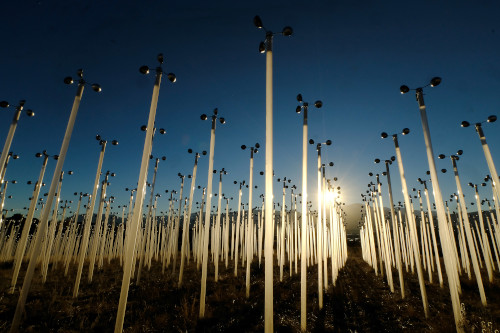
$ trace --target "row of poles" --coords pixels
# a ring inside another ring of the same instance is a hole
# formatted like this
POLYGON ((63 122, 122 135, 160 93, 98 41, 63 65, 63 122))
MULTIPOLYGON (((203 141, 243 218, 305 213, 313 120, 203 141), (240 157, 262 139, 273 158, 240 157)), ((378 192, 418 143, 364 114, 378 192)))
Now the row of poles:
MULTIPOLYGON (((362 209, 364 217, 360 227, 360 235, 363 257, 374 269, 376 274, 385 274, 390 290, 394 292, 392 269, 397 268, 401 292, 401 298, 405 297, 403 271, 411 269, 412 274, 416 268, 425 317, 429 317, 429 308, 425 284, 425 270, 427 271, 429 282, 433 283, 433 272, 437 271, 440 287, 444 286, 443 278, 447 278, 457 332, 463 332, 463 328, 460 307, 460 296, 462 292, 459 276, 464 272, 471 278, 474 273, 482 304, 486 306, 487 302, 480 270, 484 264, 487 270, 489 284, 493 282, 493 273, 495 260, 500 271, 500 227, 497 220, 500 215, 500 191, 498 185, 499 178, 482 128, 483 123, 496 121, 496 116, 490 116, 486 121, 476 123, 475 127, 480 139, 490 173, 481 185, 486 187, 486 182, 490 180, 494 208, 488 201, 489 210, 483 214, 481 206, 485 201, 481 201, 477 184, 468 183, 475 189, 477 216, 473 217, 468 213, 456 163, 462 154, 462 149, 450 156, 457 188, 457 192, 451 196, 450 202, 455 201, 458 214, 451 215, 448 202, 443 200, 438 180, 434 155, 423 96, 423 88, 429 86, 434 87, 440 84, 441 78, 435 76, 427 86, 415 89, 416 95, 421 117, 429 167, 430 182, 432 187, 433 203, 432 207, 426 180, 418 179, 419 183, 424 186, 423 192, 426 203, 426 215, 423 206, 421 191, 413 188, 418 194, 412 197, 408 189, 403 166, 402 156, 397 134, 392 134, 396 155, 385 161, 385 172, 389 199, 390 215, 386 217, 382 197, 382 188, 378 173, 376 177, 376 184, 372 182, 368 183, 369 190, 362 194, 364 205, 362 209), (401 181, 404 204, 400 202, 396 213, 392 192, 389 166, 395 161, 397 162, 401 181), (415 210, 412 199, 419 199, 420 218, 415 210), (433 207, 437 214, 437 226, 433 211, 433 207), (441 256, 445 270, 441 272, 441 256)), ((404 85, 399 88, 402 94, 409 92, 410 88, 404 85)), ((402 132, 403 136, 409 134, 410 130, 406 127, 402 132)), ((470 123, 464 120, 461 127, 469 127, 470 123)), ((446 158, 445 154, 439 154, 438 159, 446 158)), ((387 138, 388 134, 383 132, 380 137, 387 138)), ((374 163, 381 163, 380 159, 376 158, 374 163)))
MULTIPOLYGON (((46 281, 50 264, 52 268, 63 267, 67 276, 70 263, 75 263, 78 267, 72 296, 77 298, 85 261, 89 263, 88 282, 92 281, 95 266, 102 268, 105 261, 118 258, 123 268, 123 277, 114 332, 122 332, 130 282, 134 276, 140 283, 141 272, 145 267, 150 268, 153 259, 161 261, 163 270, 171 264, 174 273, 176 269, 180 241, 179 288, 182 284, 184 268, 191 258, 202 268, 199 318, 205 318, 206 283, 209 259, 211 255, 217 283, 220 260, 228 267, 229 251, 234 262, 234 274, 237 275, 239 259, 246 268, 246 297, 250 296, 251 264, 255 257, 264 258, 265 278, 265 332, 273 332, 273 276, 274 254, 280 269, 280 281, 283 281, 284 267, 288 261, 291 276, 294 267, 297 274, 300 259, 301 289, 301 330, 306 331, 307 268, 317 264, 319 305, 323 308, 323 291, 328 288, 330 278, 333 284, 347 259, 347 245, 344 218, 339 196, 340 188, 335 188, 326 177, 326 165, 321 160, 321 145, 331 145, 331 140, 316 144, 318 155, 318 191, 317 210, 313 213, 307 193, 307 116, 309 104, 298 94, 296 112, 303 114, 303 169, 301 201, 302 209, 299 217, 296 207, 297 194, 291 193, 290 210, 285 209, 285 197, 288 180, 283 178, 283 198, 280 215, 275 210, 273 199, 272 66, 272 44, 274 33, 264 28, 261 19, 256 15, 253 23, 266 31, 266 39, 259 47, 260 52, 266 53, 266 129, 265 162, 265 191, 261 211, 254 215, 252 198, 253 180, 253 158, 260 145, 250 146, 250 172, 248 186, 248 212, 241 211, 242 189, 245 185, 244 181, 239 183, 237 218, 228 214, 228 201, 226 197, 226 215, 222 215, 222 176, 226 173, 224 169, 220 171, 217 214, 211 214, 213 186, 216 123, 226 123, 215 108, 211 117, 202 114, 201 120, 211 119, 211 129, 207 186, 203 190, 203 198, 194 222, 191 227, 192 208, 199 154, 195 153, 195 161, 191 179, 189 199, 183 199, 184 176, 180 174, 181 180, 178 209, 173 208, 173 190, 168 213, 158 216, 156 211, 158 195, 154 195, 154 185, 160 159, 156 157, 147 214, 142 212, 146 195, 148 172, 155 132, 155 119, 160 86, 163 75, 163 54, 158 55, 154 88, 147 125, 142 129, 146 131, 137 188, 132 189, 129 204, 123 206, 121 224, 109 212, 114 198, 106 193, 109 180, 114 174, 108 170, 101 182, 103 162, 107 141, 97 136, 101 149, 92 193, 80 195, 76 212, 69 221, 65 221, 66 205, 58 224, 58 208, 64 172, 63 166, 83 92, 87 83, 83 78, 83 70, 78 71, 78 87, 60 152, 54 158, 58 161, 35 233, 30 231, 49 155, 45 151, 37 155, 44 160, 31 199, 23 230, 0 224, 0 247, 2 260, 14 259, 14 269, 10 292, 15 292, 22 261, 28 262, 10 332, 18 331, 25 305, 36 267, 41 266, 42 282, 46 281), (84 198, 88 199, 83 221, 78 221, 81 203, 84 198), (96 203, 99 207, 94 224, 93 220, 96 203), (125 218, 125 206, 129 210, 125 218)), ((3 183, 11 144, 19 116, 24 106, 24 101, 16 109, 16 114, 5 144, 0 162, 3 183)), ((286 26, 279 35, 290 36, 293 30, 286 26)), ((149 74, 149 66, 141 66, 140 73, 149 74)), ((176 82, 175 75, 171 73, 166 75, 170 82, 176 82)), ((101 92, 99 84, 92 84, 92 90, 101 92)), ((323 103, 317 100, 313 105, 319 109, 323 103)), ((70 84, 74 81, 68 76, 63 82, 70 84)), ((1 106, 8 107, 3 101, 1 106)))

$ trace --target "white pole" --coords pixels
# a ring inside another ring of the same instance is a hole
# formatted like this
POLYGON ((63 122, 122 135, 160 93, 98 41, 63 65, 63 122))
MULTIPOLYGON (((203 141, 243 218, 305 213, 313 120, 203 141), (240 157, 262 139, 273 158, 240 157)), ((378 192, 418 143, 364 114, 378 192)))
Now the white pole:
POLYGON ((273 174, 273 78, 272 33, 268 32, 266 35, 266 132, 265 155, 265 246, 264 252, 265 258, 265 308, 264 312, 265 320, 265 332, 269 333, 273 332, 273 247, 274 240, 273 217, 273 184, 272 180, 273 174))
POLYGON ((47 209, 44 210, 39 225, 36 239, 33 248, 33 255, 30 260, 16 308, 10 332, 18 332, 22 314, 24 311, 24 307, 30 288, 35 268, 41 248, 43 235, 45 234, 48 223, 48 219, 58 183, 60 174, 61 174, 75 121, 84 89, 85 82, 82 78, 79 83, 69 119, 61 148, 49 191, 46 204, 47 209))
POLYGON ((215 274, 214 281, 218 283, 218 274, 220 246, 220 231, 219 233, 220 227, 221 206, 222 200, 222 175, 224 171, 223 172, 223 168, 220 172, 219 186, 218 191, 218 197, 217 216, 215 220, 214 233, 215 231, 215 238, 216 242, 215 243, 214 256, 215 274))
POLYGON ((390 251, 386 226, 384 214, 384 209, 381 190, 381 184, 379 181, 379 176, 377 173, 377 180, 378 190, 377 195, 379 199, 379 213, 381 225, 382 239, 382 244, 385 251, 385 262, 387 279, 391 292, 394 292, 394 287, 392 275, 392 270, 390 256, 390 251))
POLYGON ((132 269, 132 263, 134 259, 134 253, 136 249, 136 244, 137 234, 142 218, 142 207, 145 195, 147 171, 149 163, 152 143, 155 119, 162 74, 162 70, 160 66, 156 70, 156 76, 149 115, 140 169, 137 189, 137 193, 131 222, 129 226, 128 239, 127 238, 124 272, 121 289, 120 297, 115 326, 115 333, 121 333, 123 330, 123 325, 132 269))
POLYGON ((102 217, 105 203, 106 199, 106 190, 108 181, 109 171, 108 171, 102 183, 98 209, 96 220, 94 227, 93 243, 90 248, 89 257, 90 262, 89 265, 88 278, 88 282, 91 283, 92 281, 95 264, 98 248, 99 243, 101 238, 102 229, 106 227, 103 223, 102 217))
POLYGON ((491 284, 493 281, 493 271, 494 265, 490 250, 491 249, 488 235, 486 233, 484 226, 483 216, 482 212, 480 199, 477 187, 477 185, 474 185, 478 217, 481 236, 484 246, 484 252, 483 254, 488 275, 489 281, 491 284))
POLYGON ((493 161, 492 155, 486 142, 485 136, 484 134, 480 123, 477 123, 475 127, 481 141, 482 146, 487 163, 492 179, 493 185, 497 199, 498 200, 500 200, 500 186, 497 186, 499 181, 499 177, 493 161))
POLYGON ((242 184, 241 182, 239 187, 238 202, 238 208, 237 217, 235 225, 236 232, 234 244, 235 249, 234 266, 234 274, 235 278, 237 276, 237 272, 239 256, 238 249, 239 251, 240 233, 240 222, 241 206, 242 188, 242 184))
POLYGON ((437 242, 435 234, 434 220, 430 203, 430 200, 428 190, 426 184, 426 182, 424 182, 424 193, 426 198, 426 202, 431 230, 432 240, 434 248, 435 255, 439 281, 440 285, 440 287, 443 287, 443 279, 441 270, 441 266, 439 257, 439 253, 437 245, 437 242))
POLYGON ((318 211, 317 224, 318 228, 317 233, 317 256, 318 264, 317 262, 318 270, 318 292, 319 304, 318 304, 320 311, 323 307, 323 272, 322 243, 322 232, 323 234, 322 225, 322 188, 321 165, 321 144, 318 144, 317 147, 318 154, 317 159, 317 197, 318 211))
POLYGON ((393 139, 395 146, 396 154, 401 181, 404 198, 406 215, 407 215, 407 224, 410 231, 410 236, 413 241, 413 256, 416 263, 419 283, 424 311, 425 317, 428 318, 428 304, 426 291, 419 251, 418 246, 418 240, 414 218, 412 211, 404 172, 402 159, 400 150, 397 138, 397 135, 393 135, 393 139))
POLYGON ((4 177, 5 173, 4 170, 6 166, 7 156, 9 155, 9 151, 12 143, 16 128, 25 102, 21 100, 18 107, 17 105, 12 122, 9 128, 9 130, 0 158, 0 184, 4 183, 4 177))
POLYGON ((181 261, 179 275, 178 288, 180 288, 182 284, 185 256, 187 242, 186 238, 188 238, 188 232, 191 219, 191 215, 193 199, 194 192, 196 179, 197 170, 197 166, 199 155, 197 152, 195 155, 195 160, 193 170, 192 179, 190 187, 189 204, 187 214, 184 219, 183 224, 183 228, 181 250, 181 261))
POLYGON ((307 310, 306 306, 307 302, 307 267, 306 265, 307 253, 307 201, 308 197, 307 192, 307 140, 308 133, 307 116, 308 106, 304 105, 303 131, 302 150, 302 188, 301 233, 301 331, 305 332, 307 328, 307 310))
POLYGON ((428 161, 431 176, 433 192, 435 200, 438 216, 438 221, 441 244, 444 251, 443 255, 444 257, 445 267, 448 279, 454 315, 457 331, 461 332, 463 330, 460 325, 461 319, 459 295, 458 294, 457 277, 455 257, 451 253, 451 246, 448 233, 446 232, 448 229, 443 201, 436 170, 432 145, 426 113, 426 109, 423 98, 423 92, 421 88, 418 88, 416 94, 419 105, 421 119, 422 123, 428 161))
POLYGON ((205 222, 205 226, 203 240, 202 274, 201 286, 200 303, 199 317, 204 319, 205 313, 206 284, 207 275, 208 255, 209 257, 208 248, 210 225, 210 215, 211 209, 212 189, 213 169, 214 157, 215 135, 216 121, 217 117, 216 116, 216 108, 215 113, 212 117, 212 122, 210 142, 209 160, 208 173, 207 196, 206 203, 205 222))
POLYGON ((17 248, 16 255, 16 259, 11 285, 10 294, 14 293, 15 287, 22 262, 25 252, 30 229, 31 229, 32 221, 36 206, 39 194, 41 188, 46 167, 48 160, 48 155, 44 155, 44 160, 42 166, 31 200, 29 209, 26 220, 19 243, 17 248))
POLYGON ((403 273, 401 259, 401 255, 399 243, 399 225, 394 209, 394 205, 391 182, 389 166, 392 162, 389 160, 385 161, 386 168, 386 172, 387 182, 389 194, 389 199, 391 215, 392 224, 393 228, 394 242, 395 252, 399 278, 400 282, 401 296, 403 300, 405 298, 403 273))
MULTIPOLYGON (((251 244, 251 237, 254 224, 252 207, 253 203, 252 200, 253 194, 252 196, 253 190, 253 163, 254 147, 251 147, 251 151, 249 171, 249 196, 248 200, 249 204, 248 209, 247 232, 246 231, 247 237, 247 244, 251 244)), ((247 246, 247 256, 246 279, 246 297, 249 298, 250 296, 250 271, 252 259, 252 248, 249 246, 247 246)))
POLYGON ((91 225, 97 192, 99 185, 99 181, 101 173, 102 166, 106 145, 106 141, 102 141, 101 146, 101 151, 99 157, 98 165, 97 169, 92 193, 90 197, 91 200, 90 205, 85 218, 83 222, 85 224, 84 228, 83 237, 81 240, 77 274, 73 291, 73 296, 74 298, 78 296, 79 288, 83 267, 88 245, 90 234, 91 225))
POLYGON ((174 254, 173 263, 173 273, 175 273, 177 257, 178 255, 178 240, 180 224, 180 220, 182 207, 182 200, 185 176, 181 175, 179 175, 181 178, 181 186, 179 196, 179 207, 177 221, 176 227, 174 233, 174 247, 173 256, 174 254))

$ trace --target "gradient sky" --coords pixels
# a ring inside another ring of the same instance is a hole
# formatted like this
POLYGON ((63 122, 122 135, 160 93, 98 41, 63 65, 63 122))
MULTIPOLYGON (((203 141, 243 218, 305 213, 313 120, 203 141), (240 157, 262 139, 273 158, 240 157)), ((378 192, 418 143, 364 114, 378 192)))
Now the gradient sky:
MULTIPOLYGON (((42 161, 33 156, 44 148, 51 154, 58 154, 77 87, 63 85, 63 78, 83 68, 86 81, 101 84, 103 91, 98 95, 88 88, 84 93, 64 168, 75 172, 63 182, 62 200, 75 200, 73 192, 91 192, 100 149, 94 137, 97 133, 107 140, 118 139, 119 146, 108 146, 103 167, 116 173, 107 192, 117 198, 113 207, 129 203, 125 187, 136 187, 145 137, 139 126, 147 123, 155 75, 142 76, 137 69, 142 65, 156 66, 156 55, 161 52, 165 55, 164 71, 177 74, 177 82, 173 85, 165 78, 161 86, 155 127, 167 129, 167 135, 155 137, 153 155, 168 157, 160 163, 156 188, 161 195, 159 210, 167 210, 166 190, 179 189, 180 183, 177 173, 191 174, 194 159, 186 149, 200 151, 209 149, 210 123, 199 120, 202 113, 210 114, 216 106, 228 123, 216 128, 215 169, 225 168, 230 172, 223 180, 223 193, 237 199, 237 187, 233 180, 248 180, 249 152, 239 148, 259 142, 264 147, 265 135, 265 57, 257 51, 265 33, 252 24, 254 15, 260 15, 266 28, 279 33, 287 24, 295 29, 292 37, 277 36, 274 41, 274 166, 276 178, 286 176, 301 188, 301 160, 302 116, 295 113, 297 93, 302 93, 305 101, 323 100, 321 110, 311 108, 309 114, 309 137, 316 140, 332 139, 333 145, 322 150, 324 161, 336 164, 326 172, 329 178, 337 177, 345 204, 359 203, 370 179, 367 172, 382 173, 383 165, 373 165, 374 158, 386 159, 395 154, 392 140, 380 140, 380 132, 397 133, 408 126, 411 134, 400 139, 408 186, 417 187, 417 177, 424 177, 428 167, 418 107, 413 93, 401 96, 398 86, 405 84, 413 88, 427 84, 433 76, 442 76, 441 86, 426 89, 425 99, 435 153, 453 154, 458 148, 465 151, 458 164, 464 185, 469 181, 480 183, 488 171, 477 134, 473 128, 460 128, 461 120, 482 121, 499 110, 500 64, 500 3, 493 1, 426 1, 420 2, 376 1, 272 1, 182 1, 2 1, 0 27, 3 45, 0 60, 0 98, 14 105, 22 98, 37 115, 33 118, 21 117, 11 149, 22 157, 9 163, 6 179, 20 182, 9 187, 5 207, 21 212, 33 190, 25 181, 36 180, 42 161)), ((495 162, 500 165, 500 123, 483 126, 495 162)), ((264 191, 263 177, 257 173, 264 169, 264 148, 255 159, 255 203, 264 191)), ((314 201, 316 191, 316 150, 309 146, 309 193, 314 201)), ((439 174, 444 199, 456 190, 452 173, 439 174)), ((0 141, 3 146, 13 112, 0 109, 0 141)), ((201 157, 196 185, 206 186, 208 157, 201 157)), ((392 166, 395 201, 402 201, 397 165, 392 166)), ((47 185, 41 192, 47 192, 56 162, 51 160, 44 180, 47 185)), ((466 202, 472 202, 473 189, 466 188, 466 202)), ((281 185, 275 182, 275 196, 281 200, 281 185)), ((448 160, 437 162, 438 168, 451 168, 448 160)), ((491 197, 490 187, 480 190, 484 196, 491 197)), ((201 192, 197 189, 194 201, 201 201, 201 192)))

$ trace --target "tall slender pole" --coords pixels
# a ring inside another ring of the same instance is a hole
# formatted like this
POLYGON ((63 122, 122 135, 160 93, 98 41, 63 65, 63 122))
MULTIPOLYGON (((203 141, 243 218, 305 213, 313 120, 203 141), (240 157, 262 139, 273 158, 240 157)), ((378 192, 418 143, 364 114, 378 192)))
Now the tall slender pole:
POLYGON ((320 311, 323 307, 323 272, 322 243, 323 239, 322 234, 323 234, 322 225, 322 187, 321 164, 321 144, 318 144, 317 147, 318 154, 317 159, 317 195, 318 212, 317 223, 317 244, 318 278, 318 292, 319 304, 318 304, 320 311))
POLYGON ((249 298, 250 296, 250 271, 251 263, 253 255, 253 247, 248 245, 252 244, 251 240, 253 237, 253 228, 254 224, 252 207, 253 203, 252 200, 253 194, 252 196, 253 190, 253 165, 254 151, 254 147, 251 147, 251 151, 249 171, 249 196, 248 201, 249 203, 248 210, 247 233, 246 231, 247 238, 246 243, 247 241, 247 256, 246 279, 246 297, 249 298))
POLYGON ((11 125, 10 125, 6 140, 0 156, 0 184, 2 184, 4 180, 4 169, 6 165, 7 158, 13 139, 18 122, 25 103, 24 101, 20 101, 19 106, 17 106, 14 115, 11 125))
POLYGON ((210 141, 209 161, 208 172, 207 197, 206 201, 205 224, 203 240, 202 265, 201 294, 200 292, 200 304, 199 317, 204 319, 205 313, 206 286, 208 259, 209 254, 208 252, 208 248, 210 225, 211 200, 212 198, 212 188, 213 170, 214 156, 215 138, 216 120, 217 118, 215 114, 212 117, 212 123, 210 141))
POLYGON ((146 180, 151 151, 154 127, 158 98, 162 75, 162 70, 159 66, 156 70, 156 76, 149 115, 143 151, 137 189, 137 193, 131 222, 128 228, 130 228, 126 247, 126 253, 123 278, 122 283, 120 297, 115 326, 115 333, 121 333, 123 330, 124 319, 132 270, 132 266, 136 244, 137 234, 142 216, 142 207, 144 199, 146 187, 146 180))
POLYGON ((44 209, 39 225, 36 239, 33 247, 32 256, 30 260, 16 308, 10 332, 17 332, 19 327, 26 300, 30 289, 34 271, 42 245, 42 236, 45 234, 48 223, 48 219, 52 205, 56 190, 58 186, 60 174, 61 174, 76 118, 83 93, 85 82, 82 78, 79 83, 69 119, 52 180, 47 199, 46 205, 47 209, 44 209))
POLYGON ((386 271, 387 279, 391 292, 394 292, 394 288, 392 274, 390 255, 390 251, 388 239, 388 234, 386 228, 386 224, 384 216, 384 209, 381 190, 381 184, 379 180, 379 176, 377 173, 376 177, 377 181, 377 191, 376 196, 379 200, 379 212, 381 228, 381 239, 384 250, 386 271))
POLYGON ((404 281, 402 268, 401 257, 399 242, 399 232, 398 234, 399 225, 394 209, 394 204, 392 190, 390 175, 389 164, 391 164, 391 161, 387 160, 385 162, 386 167, 387 185, 388 183, 389 198, 391 217, 393 228, 394 240, 396 260, 400 282, 401 296, 403 300, 405 298, 404 285, 404 281))
POLYGON ((188 209, 183 222, 183 228, 181 248, 181 261, 179 275, 178 287, 180 288, 182 284, 184 266, 185 258, 186 245, 191 218, 191 214, 193 198, 197 171, 197 167, 199 155, 197 152, 195 155, 195 159, 191 184, 190 186, 189 203, 188 209))
MULTIPOLYGON (((154 196, 154 192, 156 176, 160 159, 156 157, 155 163, 152 182, 151 186, 150 195, 148 206, 148 212, 146 218, 146 222, 144 236, 142 241, 138 244, 139 248, 139 253, 140 253, 147 249, 151 235, 152 213, 152 205, 154 196)), ((136 284, 139 285, 141 276, 142 269, 144 265, 145 255, 140 254, 140 258, 139 263, 136 280, 136 284)), ((154 130, 153 133, 154 136, 154 130)))
MULTIPOLYGON (((106 225, 103 225, 102 214, 103 216, 104 205, 106 201, 106 191, 110 172, 108 171, 105 176, 104 180, 102 182, 98 208, 94 230, 93 242, 90 247, 89 258, 90 262, 89 265, 88 278, 88 282, 91 283, 92 281, 98 247, 102 233, 101 229, 106 228, 106 225)), ((91 221, 91 219, 88 220, 91 221)))
POLYGON ((31 200, 29 210, 27 215, 26 220, 19 243, 17 248, 16 255, 16 260, 13 275, 12 277, 10 293, 14 293, 16 284, 22 261, 25 253, 27 241, 31 227, 32 223, 33 216, 35 211, 37 201, 42 184, 45 171, 48 160, 48 155, 44 155, 42 166, 31 200))
POLYGON ((500 180, 496 169, 493 160, 488 144, 486 143, 486 139, 480 123, 476 123, 475 127, 481 141, 482 146, 485 157, 492 179, 494 191, 494 195, 496 195, 496 200, 500 200, 500 187, 498 184, 500 180))
POLYGON ((214 240, 215 249, 213 250, 214 254, 215 276, 213 281, 218 282, 218 271, 220 252, 220 218, 221 214, 222 194, 222 176, 224 172, 224 168, 220 172, 219 182, 218 195, 217 215, 213 230, 215 235, 214 240))
POLYGON ((180 224, 180 220, 182 208, 182 200, 185 176, 178 174, 181 179, 181 184, 179 196, 179 205, 177 221, 176 227, 174 233, 174 246, 175 244, 173 251, 173 273, 175 273, 177 259, 178 253, 178 240, 180 224))
MULTIPOLYGON (((262 54, 265 50, 266 56, 266 117, 265 170, 265 205, 264 209, 265 227, 265 242, 264 246, 265 260, 265 309, 264 313, 265 323, 265 332, 269 333, 273 332, 273 248, 274 241, 273 206, 273 185, 272 181, 273 173, 273 72, 273 60, 272 53, 273 33, 265 29, 259 16, 255 16, 253 22, 257 28, 265 30, 266 34, 265 42, 261 42, 258 49, 262 54)), ((292 36, 292 27, 285 27, 281 34, 285 36, 292 36)))
POLYGON ((430 204, 430 200, 428 191, 425 180, 424 183, 424 193, 426 198, 426 202, 428 210, 429 219, 431 227, 431 232, 434 249, 435 255, 439 281, 440 283, 440 287, 443 287, 443 279, 441 270, 441 266, 439 257, 439 253, 437 245, 437 241, 435 233, 434 220, 430 204))
POLYGON ((426 109, 423 97, 423 90, 419 87, 416 94, 419 107, 423 130, 430 173, 431 173, 432 186, 438 215, 438 221, 441 244, 445 252, 443 253, 444 257, 445 267, 448 279, 454 315, 457 331, 462 331, 460 324, 461 319, 460 304, 457 281, 458 275, 455 268, 457 264, 455 261, 455 256, 451 255, 452 253, 448 230, 448 226, 446 220, 446 216, 442 196, 438 180, 429 128, 426 113, 426 109))
POLYGON ((235 227, 235 238, 234 245, 235 249, 234 266, 234 275, 236 278, 237 274, 238 263, 239 253, 239 246, 240 240, 239 242, 240 236, 239 237, 240 229, 240 225, 241 209, 242 187, 242 183, 239 184, 238 201, 238 209, 235 227))
POLYGON ((106 141, 101 142, 101 148, 93 189, 90 199, 91 199, 90 208, 88 209, 86 217, 84 221, 84 230, 81 242, 79 255, 78 266, 77 274, 73 291, 73 297, 78 297, 79 288, 85 257, 86 256, 90 233, 91 226, 97 193, 102 167, 106 146, 106 141))
POLYGON ((273 246, 274 241, 273 218, 273 184, 272 180, 273 174, 273 58, 272 50, 273 34, 267 31, 265 40, 266 46, 266 132, 265 155, 265 242, 264 246, 265 264, 265 308, 264 312, 265 320, 265 332, 269 333, 273 332, 273 246))
POLYGON ((423 274, 422 269, 422 264, 420 258, 420 253, 418 247, 418 238, 413 214, 412 213, 411 205, 407 186, 404 172, 402 159, 400 150, 397 138, 397 135, 393 135, 393 139, 395 146, 396 154, 401 181, 404 198, 406 215, 407 215, 407 222, 410 232, 410 236, 412 240, 413 245, 413 256, 416 263, 419 283, 424 311, 425 317, 428 318, 428 303, 423 274))
POLYGON ((307 310, 306 306, 307 302, 307 293, 306 289, 307 285, 307 266, 306 262, 307 254, 307 204, 308 197, 307 190, 307 142, 308 130, 307 117, 308 107, 307 103, 304 103, 303 112, 304 112, 303 119, 303 129, 302 152, 302 198, 301 221, 301 331, 306 332, 307 310))
MULTIPOLYGON (((477 211, 478 217, 481 236, 484 246, 485 250, 483 254, 484 259, 487 270, 489 281, 491 284, 493 281, 493 274, 494 264, 492 256, 490 249, 491 249, 491 245, 489 239, 489 237, 486 232, 484 225, 483 215, 481 207, 481 203, 477 187, 477 185, 474 185, 476 203, 477 207, 477 211)), ((488 229, 491 230, 491 227, 488 229)), ((492 245, 495 246, 495 244, 492 245)))

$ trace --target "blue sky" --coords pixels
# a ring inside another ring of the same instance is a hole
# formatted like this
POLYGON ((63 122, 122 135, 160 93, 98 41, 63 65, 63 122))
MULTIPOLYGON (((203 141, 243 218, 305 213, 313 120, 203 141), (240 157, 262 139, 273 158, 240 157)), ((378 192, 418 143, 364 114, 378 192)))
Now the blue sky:
MULTIPOLYGON (((156 120, 157 128, 165 128, 168 134, 155 137, 153 155, 168 157, 160 163, 156 188, 161 195, 159 210, 166 210, 168 202, 165 190, 180 189, 178 173, 191 174, 194 157, 186 152, 189 147, 198 152, 209 148, 210 124, 199 119, 202 113, 210 114, 215 107, 228 123, 216 128, 215 169, 225 168, 230 173, 224 177, 223 193, 236 199, 237 188, 233 180, 248 180, 249 152, 239 148, 259 142, 264 147, 265 123, 265 57, 258 52, 259 42, 264 39, 264 32, 255 28, 251 20, 258 14, 268 29, 278 32, 285 26, 291 26, 295 33, 289 38, 277 36, 274 43, 274 166, 276 177, 289 177, 300 190, 302 116, 295 113, 297 93, 302 93, 305 101, 323 100, 323 109, 309 111, 309 136, 315 140, 332 139, 333 145, 322 150, 324 160, 336 164, 326 172, 329 178, 338 177, 344 201, 348 204, 360 202, 370 178, 367 172, 382 173, 383 165, 373 165, 374 158, 386 159, 395 154, 392 140, 380 140, 380 132, 396 133, 408 126, 411 135, 399 138, 409 187, 417 187, 416 179, 424 176, 428 168, 418 107, 413 94, 400 95, 400 84, 416 87, 427 84, 433 76, 442 76, 441 86, 426 89, 425 98, 435 153, 450 154, 461 148, 465 152, 458 165, 464 185, 470 181, 479 183, 488 172, 478 137, 473 128, 460 128, 461 120, 482 121, 499 110, 500 56, 500 4, 494 1, 466 2, 444 2, 426 1, 417 3, 352 1, 313 1, 306 3, 295 1, 215 1, 172 2, 158 1, 60 1, 39 1, 2 2, 0 28, 3 45, 0 66, 0 99, 15 104, 22 98, 37 115, 33 118, 21 117, 11 150, 22 157, 9 164, 6 179, 20 182, 9 187, 6 208, 19 209, 27 205, 32 189, 25 181, 37 179, 41 161, 33 156, 44 149, 53 154, 58 154, 77 87, 63 85, 63 78, 83 68, 86 81, 99 83, 104 91, 100 94, 85 90, 64 168, 75 173, 64 178, 62 200, 74 200, 73 192, 91 192, 100 149, 94 135, 120 140, 119 146, 108 146, 102 171, 111 170, 117 174, 107 192, 117 198, 113 207, 129 203, 125 187, 134 187, 137 182, 144 138, 140 125, 146 125, 155 75, 142 76, 137 69, 142 65, 156 66, 156 55, 161 52, 165 55, 164 71, 177 74, 177 83, 162 82, 156 120)), ((483 126, 495 163, 500 164, 500 133, 497 122, 483 126)), ((263 190, 264 148, 255 159, 255 203, 263 190)), ((309 193, 316 193, 316 150, 309 146, 309 193)), ((452 173, 439 175, 444 198, 456 191, 452 173)), ((0 110, 0 143, 5 140, 13 111, 0 110)), ((206 186, 208 157, 201 157, 196 185, 206 186)), ((397 166, 392 166, 392 177, 397 201, 402 201, 397 166)), ((55 164, 51 161, 44 181, 49 185, 55 164)), ((437 167, 450 169, 451 162, 437 161, 437 167)), ((275 197, 281 198, 281 185, 275 181, 275 197)), ((472 200, 473 190, 468 188, 465 194, 472 200)), ((486 196, 491 196, 490 188, 480 190, 486 196)), ((201 193, 197 190, 194 201, 200 201, 201 193)))

